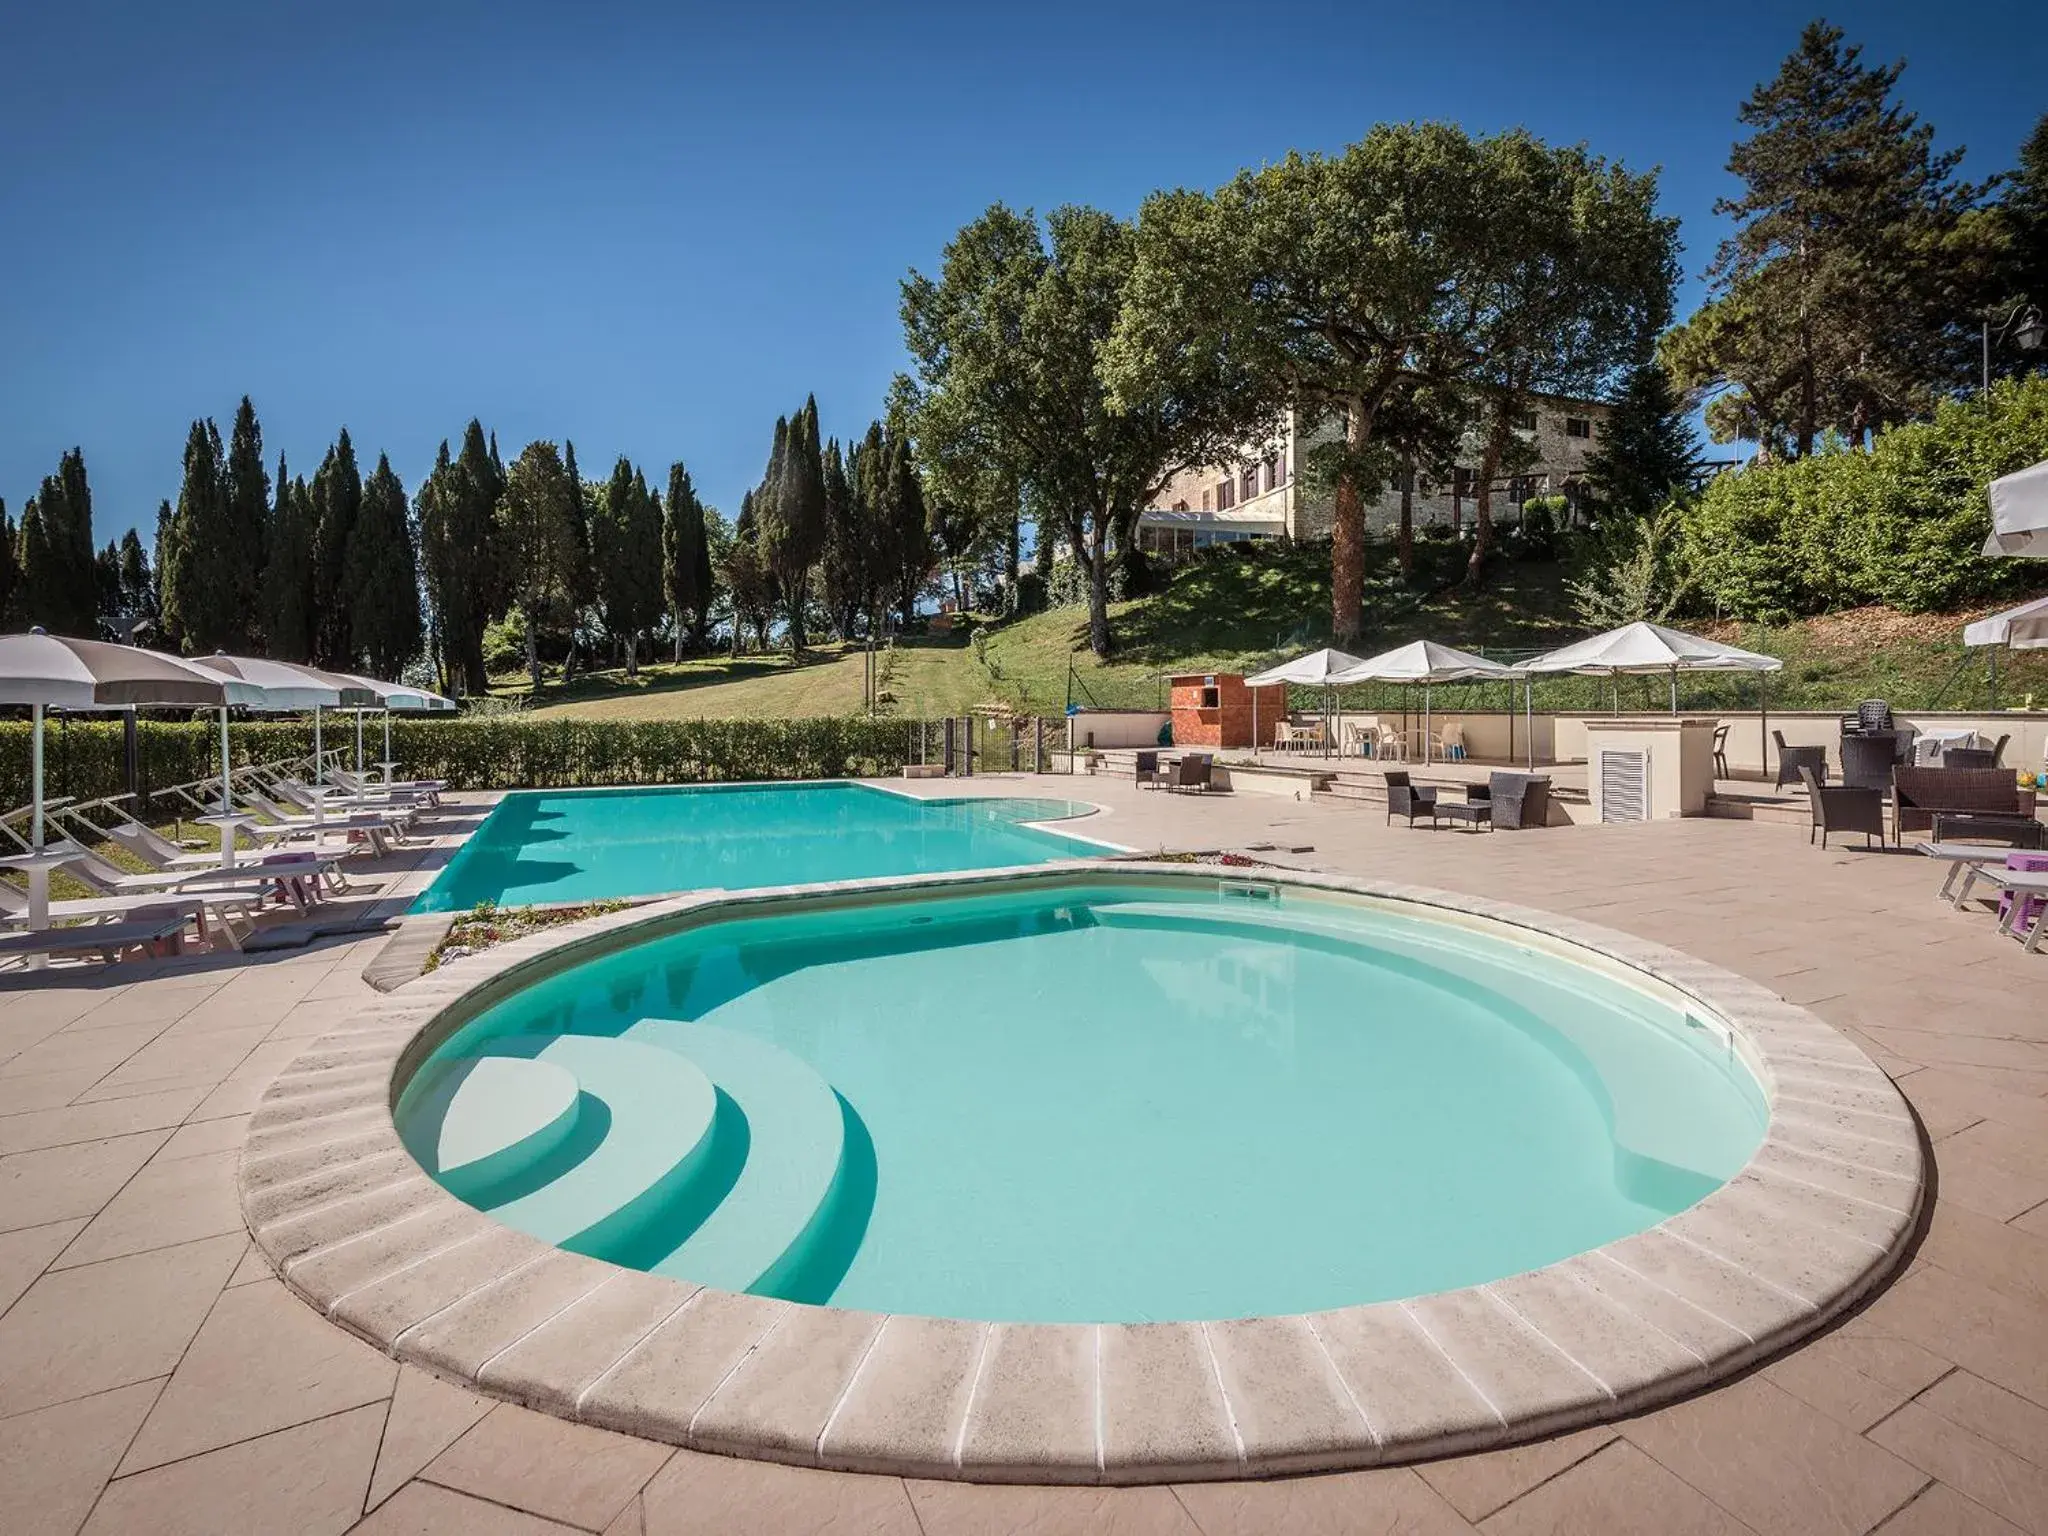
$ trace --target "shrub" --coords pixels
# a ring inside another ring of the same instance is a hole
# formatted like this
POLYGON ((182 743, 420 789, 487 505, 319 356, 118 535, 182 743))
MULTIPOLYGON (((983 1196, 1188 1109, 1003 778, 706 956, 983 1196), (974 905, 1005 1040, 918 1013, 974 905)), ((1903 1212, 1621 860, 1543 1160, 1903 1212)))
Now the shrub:
POLYGON ((1867 452, 1836 443, 1805 459, 1759 466, 1709 483, 1686 516, 1686 560, 1704 598, 1720 613, 1766 620, 1876 602, 1916 612, 1943 611, 2015 591, 2028 579, 2021 562, 1984 558, 1978 552, 1989 531, 1989 481, 2048 457, 2048 376, 1996 384, 1988 396, 1942 403, 1931 421, 1903 425, 1879 436, 1867 452))
MULTIPOLYGON (((393 750, 409 775, 447 780, 456 789, 501 789, 889 775, 910 761, 918 722, 857 717, 780 720, 710 720, 618 721, 507 716, 393 720, 393 750)), ((122 730, 120 723, 66 718, 49 727, 46 737, 46 793, 88 799, 118 793, 124 788, 122 730)), ((172 722, 139 722, 140 786, 146 794, 216 773, 217 725, 203 720, 172 722)), ((230 748, 237 763, 307 754, 313 745, 310 721, 234 723, 230 748)), ((29 800, 29 725, 0 721, 0 810, 29 800)), ((336 719, 324 738, 331 747, 352 739, 352 729, 336 719)), ((366 740, 381 748, 381 724, 366 726, 366 740)))

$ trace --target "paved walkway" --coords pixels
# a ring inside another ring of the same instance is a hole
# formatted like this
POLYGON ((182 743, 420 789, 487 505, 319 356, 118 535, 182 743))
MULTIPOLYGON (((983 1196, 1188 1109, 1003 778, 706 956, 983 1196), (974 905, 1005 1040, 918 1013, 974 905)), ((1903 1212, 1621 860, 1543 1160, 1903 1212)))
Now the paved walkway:
MULTIPOLYGON (((1940 872, 1916 855, 1809 850, 1801 832, 1774 825, 1707 821, 1490 834, 1386 828, 1373 810, 1258 797, 1174 797, 1103 779, 1041 779, 1033 792, 1075 792, 1109 807, 1089 831, 1136 847, 1307 844, 1315 851, 1272 858, 1495 895, 1637 932, 1754 976, 1845 1029, 1900 1081, 1932 1140, 1938 1184, 1925 1240, 1901 1278, 1832 1333, 1734 1383, 1658 1412, 1522 1448, 1404 1468, 1261 1483, 1108 1490, 981 1487, 811 1472, 681 1452, 483 1400, 394 1363, 325 1323, 285 1292, 250 1248, 235 1198, 234 1169, 248 1112, 274 1072, 368 997, 359 973, 382 940, 352 939, 218 965, 193 961, 122 967, 56 984, 0 983, 0 1529, 15 1532, 194 1533, 706 1533, 1169 1533, 1575 1532, 1952 1533, 2048 1530, 2048 956, 2024 957, 1981 913, 1957 914, 1932 900, 1940 872)), ((1015 779, 974 781, 972 792, 1019 792, 1015 779)))

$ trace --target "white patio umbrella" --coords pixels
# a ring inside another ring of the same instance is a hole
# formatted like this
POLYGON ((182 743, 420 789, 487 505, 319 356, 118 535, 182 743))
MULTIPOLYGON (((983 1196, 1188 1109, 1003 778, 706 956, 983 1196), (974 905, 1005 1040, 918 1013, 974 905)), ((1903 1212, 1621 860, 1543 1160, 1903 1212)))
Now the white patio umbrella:
MULTIPOLYGON (((316 784, 324 780, 321 725, 322 709, 376 705, 376 695, 353 679, 301 664, 273 661, 265 658, 237 657, 218 652, 210 656, 194 658, 194 664, 245 682, 261 692, 262 702, 249 706, 266 712, 291 713, 309 710, 313 713, 316 784)), ((223 762, 223 815, 231 813, 227 779, 227 710, 222 707, 220 721, 223 762)))
MULTIPOLYGON (((1637 621, 1544 654, 1521 664, 1528 673, 1606 675, 1615 681, 1617 710, 1619 676, 1669 674, 1671 713, 1677 712, 1677 679, 1679 672, 1706 671, 1769 673, 1783 669, 1779 659, 1650 622, 1637 621)), ((1767 705, 1761 676, 1759 682, 1760 740, 1764 763, 1768 766, 1767 705)))
POLYGON ((2048 649, 2048 597, 2043 597, 1967 625, 1964 631, 1964 646, 1972 647, 2002 646, 2011 649, 2048 649))
POLYGON ((355 770, 360 775, 363 765, 363 746, 362 729, 363 715, 371 710, 382 711, 384 724, 384 751, 386 764, 392 761, 390 726, 392 712, 453 712, 458 708, 453 700, 429 690, 399 683, 389 683, 353 674, 341 674, 350 682, 377 695, 378 703, 373 706, 356 706, 355 770))
POLYGON ((0 704, 25 705, 31 709, 31 835, 29 855, 17 861, 27 874, 30 929, 48 927, 48 870, 63 859, 46 848, 44 729, 46 709, 98 710, 131 706, 202 706, 238 703, 257 696, 257 691, 202 670, 178 658, 130 646, 51 635, 38 627, 25 634, 0 636, 0 704))
MULTIPOLYGON (((1997 648, 2016 650, 2048 648, 2048 596, 1966 625, 1964 632, 1965 648, 1990 647, 1990 688, 1992 707, 1997 707, 1998 681, 1997 648)), ((2048 535, 2044 535, 2041 555, 2048 558, 2048 535)))
MULTIPOLYGON (((1332 675, 1356 664, 1360 659, 1342 651, 1326 647, 1284 662, 1246 679, 1246 686, 1255 690, 1278 683, 1324 688, 1326 709, 1333 689, 1332 675)), ((1256 753, 1258 743, 1257 694, 1253 692, 1253 748, 1256 753)))
POLYGON ((2048 460, 1992 481, 1989 490, 1993 529, 1981 551, 1982 555, 2048 559, 2048 460))
POLYGON ((1509 680, 1524 676, 1517 668, 1429 640, 1417 640, 1358 662, 1334 676, 1332 682, 1338 685, 1374 681, 1423 686, 1425 699, 1424 720, 1425 758, 1431 729, 1432 687, 1439 683, 1481 680, 1509 680))

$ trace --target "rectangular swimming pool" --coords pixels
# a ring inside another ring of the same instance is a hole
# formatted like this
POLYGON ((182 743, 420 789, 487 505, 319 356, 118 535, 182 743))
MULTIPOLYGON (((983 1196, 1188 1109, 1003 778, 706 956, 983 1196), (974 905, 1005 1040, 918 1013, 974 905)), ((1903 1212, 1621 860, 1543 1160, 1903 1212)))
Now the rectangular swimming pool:
POLYGON ((487 900, 503 905, 596 900, 711 888, 740 889, 1051 862, 1102 853, 1103 844, 1026 824, 1059 820, 1093 808, 1073 801, 1001 797, 922 799, 856 783, 836 782, 581 791, 522 791, 508 794, 414 904, 413 912, 462 911, 487 900))

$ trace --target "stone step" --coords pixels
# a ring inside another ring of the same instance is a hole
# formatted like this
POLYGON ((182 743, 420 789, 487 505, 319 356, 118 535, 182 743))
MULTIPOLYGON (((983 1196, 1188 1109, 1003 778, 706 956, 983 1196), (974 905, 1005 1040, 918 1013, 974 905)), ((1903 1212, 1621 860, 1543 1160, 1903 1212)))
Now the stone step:
POLYGON ((730 1290, 773 1289, 784 1261, 800 1256, 813 1227, 828 1219, 832 1193, 846 1152, 846 1126, 838 1095, 812 1067, 766 1040, 715 1025, 668 1019, 646 1019, 636 1026, 636 1036, 693 1062, 738 1109, 743 1120, 746 1154, 735 1181, 714 1210, 651 1268, 654 1272, 730 1290))

